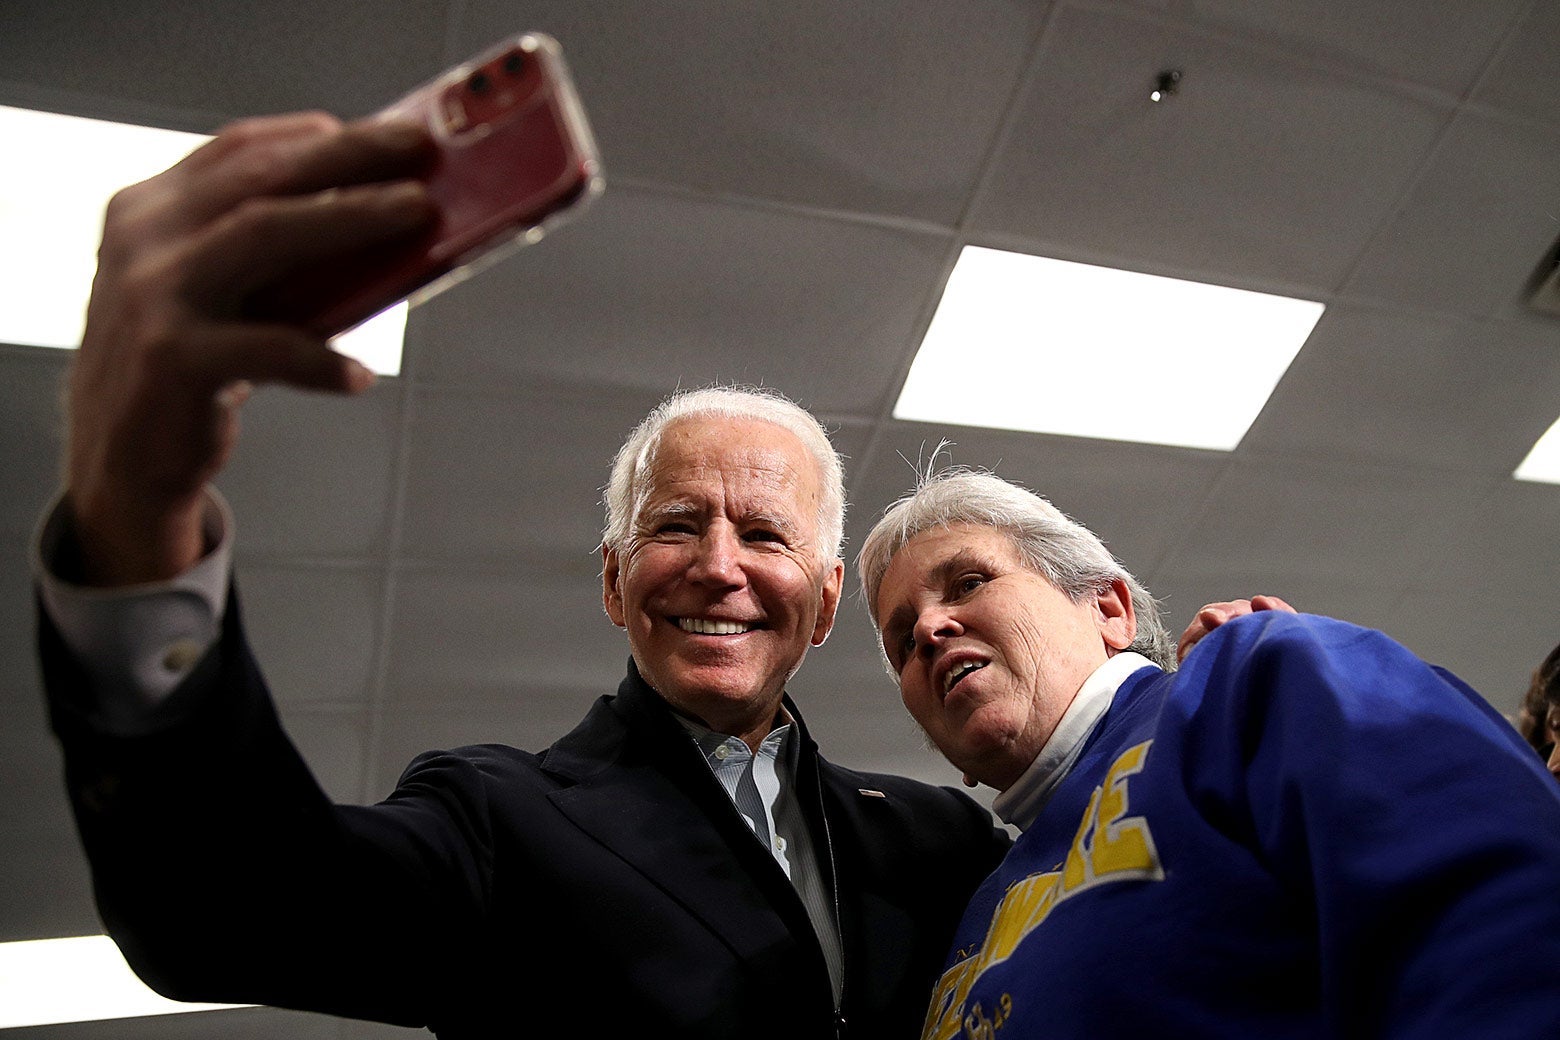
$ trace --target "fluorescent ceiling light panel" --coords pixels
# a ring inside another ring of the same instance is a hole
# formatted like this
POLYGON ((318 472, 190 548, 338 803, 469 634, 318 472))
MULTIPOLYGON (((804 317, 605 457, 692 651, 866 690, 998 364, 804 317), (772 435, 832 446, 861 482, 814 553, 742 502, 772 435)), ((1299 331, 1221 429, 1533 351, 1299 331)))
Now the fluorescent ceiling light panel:
POLYGON ((1513 474, 1516 479, 1528 481, 1560 484, 1560 420, 1557 420, 1539 440, 1513 474))
POLYGON ((1324 311, 1321 303, 966 245, 960 256, 894 410, 894 418, 1221 450, 1235 449, 1324 311))
MULTIPOLYGON (((8 160, 0 165, 0 342, 71 350, 80 343, 106 203, 118 189, 161 172, 209 138, 202 135, 0 106, 0 140, 6 141, 8 160)), ((403 303, 336 339, 335 346, 382 375, 398 375, 407 307, 403 303)))
POLYGON ((227 1009, 236 1005, 193 1004, 168 1000, 149 989, 131 971, 115 944, 105 935, 0 943, 0 1030, 52 1024, 227 1009))

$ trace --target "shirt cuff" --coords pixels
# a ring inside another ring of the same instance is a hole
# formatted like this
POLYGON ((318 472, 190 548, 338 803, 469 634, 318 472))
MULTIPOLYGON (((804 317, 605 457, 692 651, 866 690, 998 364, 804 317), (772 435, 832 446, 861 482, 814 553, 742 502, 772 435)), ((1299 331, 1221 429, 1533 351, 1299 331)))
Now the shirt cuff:
POLYGON ((93 708, 110 727, 131 725, 160 704, 194 668, 219 636, 229 588, 234 524, 229 504, 213 489, 207 490, 202 519, 206 553, 193 568, 167 581, 115 588, 97 588, 78 585, 59 576, 73 572, 69 561, 76 551, 73 518, 63 495, 46 513, 34 540, 33 569, 43 607, 65 644, 92 681, 93 708))

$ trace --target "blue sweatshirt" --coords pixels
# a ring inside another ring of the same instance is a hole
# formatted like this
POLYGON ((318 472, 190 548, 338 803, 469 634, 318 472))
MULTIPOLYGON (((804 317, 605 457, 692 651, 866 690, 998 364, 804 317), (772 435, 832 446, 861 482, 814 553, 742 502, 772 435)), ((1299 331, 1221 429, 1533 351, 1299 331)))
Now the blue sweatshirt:
POLYGON ((1145 668, 1129 677, 1041 814, 973 898, 929 1010, 924 1040, 1124 1037, 1150 1031, 1160 1037, 1480 1037, 1560 1037, 1560 788, 1506 722, 1469 687, 1377 632, 1319 617, 1261 612, 1224 625, 1204 640, 1176 674, 1145 668))

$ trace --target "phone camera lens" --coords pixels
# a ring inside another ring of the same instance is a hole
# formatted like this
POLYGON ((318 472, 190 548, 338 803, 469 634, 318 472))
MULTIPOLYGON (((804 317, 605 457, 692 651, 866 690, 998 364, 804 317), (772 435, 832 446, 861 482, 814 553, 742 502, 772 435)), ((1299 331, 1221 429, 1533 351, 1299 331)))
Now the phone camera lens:
POLYGON ((507 55, 503 61, 503 68, 505 72, 512 76, 518 76, 524 68, 524 59, 522 55, 519 51, 514 51, 507 55))
POLYGON ((489 78, 485 72, 480 71, 473 74, 468 81, 468 86, 472 93, 479 95, 486 93, 489 89, 491 85, 489 78))

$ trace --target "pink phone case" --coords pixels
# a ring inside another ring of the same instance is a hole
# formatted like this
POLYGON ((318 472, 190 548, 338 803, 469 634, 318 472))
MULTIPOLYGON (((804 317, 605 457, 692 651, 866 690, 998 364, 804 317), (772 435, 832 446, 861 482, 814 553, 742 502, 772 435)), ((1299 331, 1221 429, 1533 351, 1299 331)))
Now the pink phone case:
POLYGON ((595 143, 556 41, 536 32, 504 41, 434 79, 377 114, 375 118, 425 121, 437 145, 437 156, 424 178, 442 217, 430 238, 373 266, 299 281, 277 300, 279 313, 329 335, 348 329, 406 296, 418 303, 489 266, 582 209, 603 189, 603 177, 595 143))

